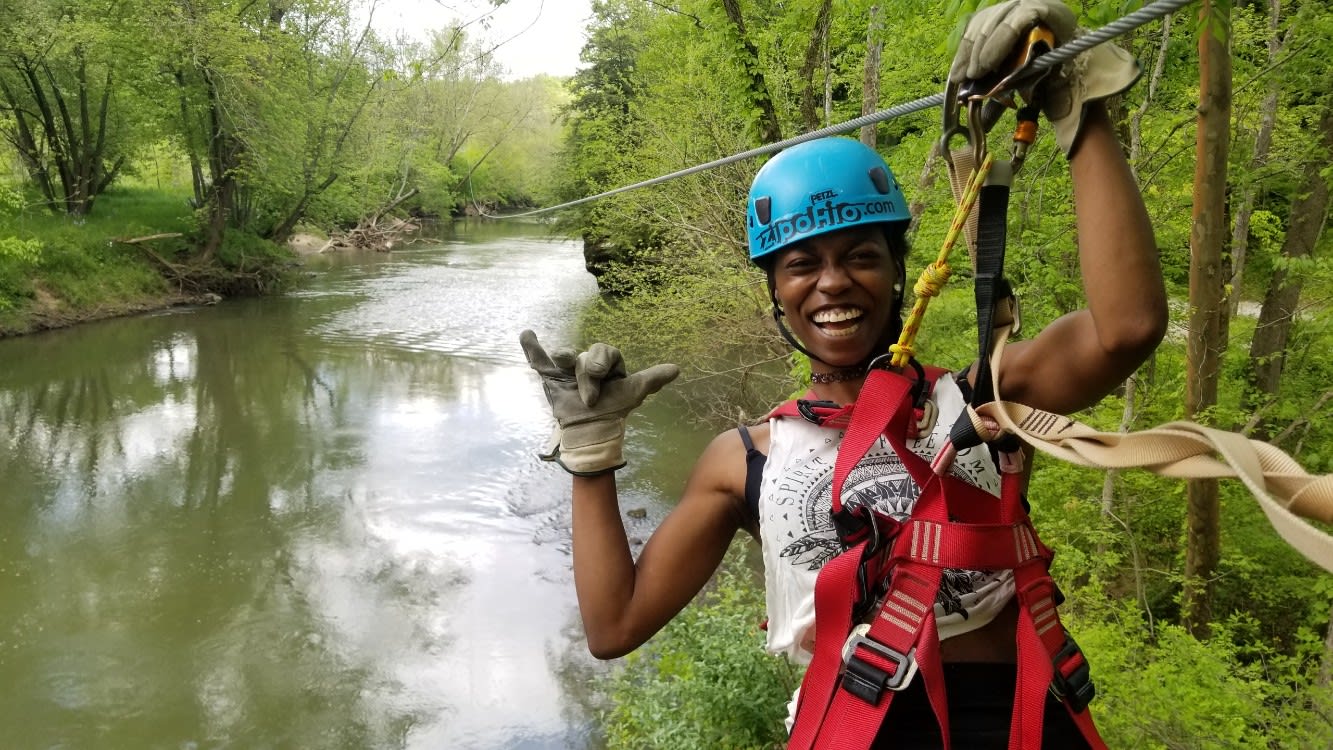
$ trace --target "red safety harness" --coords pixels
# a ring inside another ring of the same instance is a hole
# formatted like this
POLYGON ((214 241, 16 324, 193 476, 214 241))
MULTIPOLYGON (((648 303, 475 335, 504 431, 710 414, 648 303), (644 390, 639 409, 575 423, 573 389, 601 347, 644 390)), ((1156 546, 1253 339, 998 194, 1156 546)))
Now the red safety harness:
POLYGON ((1047 571, 1053 554, 1040 542, 1022 505, 1020 474, 1003 473, 999 503, 986 491, 946 474, 937 474, 928 462, 908 449, 907 442, 931 416, 928 390, 943 370, 918 368, 914 379, 883 369, 872 369, 854 406, 798 399, 779 407, 771 416, 798 416, 826 427, 846 430, 835 465, 832 492, 832 519, 846 549, 820 569, 815 588, 815 642, 813 658, 804 678, 789 748, 869 748, 896 694, 914 679, 922 679, 947 750, 951 744, 934 604, 944 569, 1013 570, 1020 613, 1017 628, 1017 678, 1009 748, 1035 750, 1041 746, 1045 700, 1048 691, 1062 700, 1092 749, 1105 748, 1086 707, 1094 692, 1082 653, 1060 622, 1056 610, 1056 588, 1047 571), (842 489, 848 475, 882 434, 922 490, 909 519, 902 522, 864 507, 843 506, 842 489))

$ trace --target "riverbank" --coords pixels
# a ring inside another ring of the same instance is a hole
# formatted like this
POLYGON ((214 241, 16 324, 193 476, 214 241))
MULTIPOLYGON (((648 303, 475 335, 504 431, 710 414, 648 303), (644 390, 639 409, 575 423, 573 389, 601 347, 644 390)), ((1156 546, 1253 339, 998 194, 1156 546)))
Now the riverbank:
MULTIPOLYGON (((192 237, 194 220, 186 192, 130 187, 109 191, 86 218, 55 215, 37 206, 20 207, 6 215, 0 210, 0 339, 101 320, 184 306, 214 304, 228 297, 264 295, 287 287, 304 256, 341 249, 342 245, 315 230, 299 232, 282 246, 242 232, 229 232, 214 257, 201 259, 192 237)), ((376 236, 379 251, 392 248, 398 224, 385 223, 376 236)))
POLYGON ((75 306, 38 286, 29 305, 0 313, 0 338, 24 335, 102 320, 152 312, 177 307, 215 304, 224 298, 220 295, 210 292, 191 294, 174 293, 144 296, 139 298, 99 300, 88 306, 75 306))
POLYGON ((192 253, 183 233, 161 233, 170 236, 154 243, 132 243, 97 228, 70 226, 51 232, 36 232, 23 239, 36 244, 39 250, 24 258, 0 253, 0 338, 22 335, 79 324, 182 306, 215 304, 230 295, 262 293, 282 286, 296 264, 295 254, 271 244, 261 253, 252 252, 238 259, 219 257, 208 263, 186 260, 192 253))

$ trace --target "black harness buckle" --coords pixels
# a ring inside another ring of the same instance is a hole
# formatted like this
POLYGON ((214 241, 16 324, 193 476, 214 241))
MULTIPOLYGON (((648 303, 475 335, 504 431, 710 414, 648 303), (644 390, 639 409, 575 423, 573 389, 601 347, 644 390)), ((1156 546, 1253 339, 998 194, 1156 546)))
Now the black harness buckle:
POLYGON ((850 548, 872 533, 873 521, 865 517, 870 512, 858 505, 844 504, 840 511, 829 513, 832 523, 840 541, 844 548, 850 548))
POLYGON ((867 637, 869 625, 859 625, 852 632, 843 648, 844 666, 841 682, 841 687, 871 705, 877 705, 885 691, 900 691, 907 687, 918 670, 915 654, 915 649, 902 653, 867 637), (864 660, 857 655, 857 649, 862 647, 890 662, 894 668, 892 674, 864 660))
POLYGON ((798 399, 796 402, 798 411, 804 419, 818 426, 822 426, 828 414, 819 414, 816 410, 822 409, 829 413, 840 408, 839 404, 833 401, 804 399, 798 399))
POLYGON ((1068 705, 1073 712, 1082 712, 1096 695, 1095 684, 1091 681, 1089 664, 1075 641, 1066 629, 1064 643, 1053 660, 1054 672, 1050 688, 1051 694, 1068 705), (1065 668, 1072 661, 1077 661, 1076 665, 1066 675, 1065 668))

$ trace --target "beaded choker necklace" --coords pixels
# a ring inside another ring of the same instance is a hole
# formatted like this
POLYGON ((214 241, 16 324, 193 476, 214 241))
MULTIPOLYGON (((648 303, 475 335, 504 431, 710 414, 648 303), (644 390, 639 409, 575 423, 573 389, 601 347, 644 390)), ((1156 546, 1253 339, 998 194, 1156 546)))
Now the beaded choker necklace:
POLYGON ((811 372, 811 381, 815 384, 828 384, 849 381, 859 379, 865 376, 867 372, 865 368, 848 368, 826 373, 816 372, 811 372))

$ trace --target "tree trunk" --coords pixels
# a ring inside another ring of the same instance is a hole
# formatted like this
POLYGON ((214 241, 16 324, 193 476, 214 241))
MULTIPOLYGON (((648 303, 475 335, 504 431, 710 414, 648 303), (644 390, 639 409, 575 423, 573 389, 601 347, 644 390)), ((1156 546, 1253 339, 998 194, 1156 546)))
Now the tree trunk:
MULTIPOLYGON (((1250 349, 1251 390, 1246 399, 1246 407, 1258 408, 1278 394, 1284 363, 1288 337, 1297 312, 1304 279, 1301 273, 1290 273, 1287 264, 1281 264, 1272 274, 1250 349)), ((1302 182, 1291 208, 1290 219, 1282 250, 1282 257, 1289 261, 1309 257, 1325 225, 1330 200, 1329 185, 1322 173, 1333 147, 1333 104, 1327 104, 1319 123, 1320 147, 1312 152, 1306 163, 1302 182)), ((1271 435, 1273 427, 1268 420, 1260 420, 1252 434, 1256 439, 1267 440, 1271 435)))
MULTIPOLYGON (((1253 211, 1257 188, 1253 183, 1243 188, 1233 212, 1234 222, 1230 246, 1231 277, 1230 282, 1229 313, 1232 317, 1237 313, 1241 295, 1241 287, 1248 246, 1250 221, 1253 211)), ((1270 90, 1261 107, 1260 123, 1255 140, 1254 152, 1249 166, 1252 173, 1262 168, 1267 162, 1276 121, 1281 80, 1275 77, 1270 82, 1270 90)), ((1281 0, 1270 0, 1268 62, 1270 66, 1275 65, 1285 45, 1280 33, 1281 0)))
POLYGON ((216 84, 208 68, 202 65, 199 70, 207 92, 209 124, 207 136, 208 146, 208 164, 211 182, 206 201, 207 219, 204 241, 199 254, 203 262, 211 261, 220 247, 229 220, 236 207, 237 193, 235 170, 239 165, 239 157, 242 150, 241 145, 231 133, 216 84))
MULTIPOLYGON (((1124 383, 1124 405, 1119 429, 1119 433, 1128 433, 1134 422, 1136 410, 1136 394, 1138 383, 1138 374, 1130 374, 1124 383)), ((1115 469, 1108 469, 1105 473, 1101 499, 1101 516, 1104 523, 1109 522, 1114 512, 1115 486, 1119 471, 1115 469)), ((1105 544, 1099 544, 1098 549, 1099 554, 1105 552, 1105 544)))
POLYGON ((0 78, 0 91, 13 116, 16 130, 12 141, 29 176, 38 186, 49 209, 56 213, 61 212, 40 145, 39 145, 28 121, 28 115, 19 107, 19 101, 10 87, 0 78))
POLYGON ((33 58, 22 53, 12 54, 7 64, 19 75, 14 81, 0 85, 6 103, 12 111, 14 120, 14 143, 31 179, 36 183, 52 211, 75 216, 89 214, 98 194, 107 187, 118 172, 118 166, 109 169, 105 163, 113 74, 109 67, 105 73, 96 111, 92 105, 96 93, 89 87, 89 68, 83 47, 75 47, 72 62, 56 59, 53 64, 50 56, 33 58), (61 71, 71 77, 74 85, 61 76, 61 71))
POLYGON ((1130 134, 1128 159, 1131 167, 1137 175, 1142 149, 1142 121, 1155 97, 1159 85, 1162 79, 1169 47, 1173 14, 1169 14, 1162 19, 1161 36, 1156 60, 1151 74, 1148 79, 1145 96, 1139 107, 1130 118, 1129 129, 1130 134))
MULTIPOLYGON (((1231 0, 1203 0, 1198 48, 1200 57, 1200 101, 1198 110, 1190 275, 1190 331, 1188 339, 1185 408, 1187 418, 1201 419, 1216 402, 1220 355, 1225 342, 1220 337, 1224 309, 1222 251, 1226 227, 1225 214, 1231 102, 1231 66, 1228 46, 1231 0)), ((1187 536, 1182 615, 1183 625, 1197 638, 1206 638, 1210 632, 1213 579, 1219 558, 1219 504, 1217 480, 1191 480, 1188 485, 1187 536)))
POLYGON ((757 49, 749 38, 740 9, 739 0, 722 0, 723 8, 737 31, 744 55, 741 69, 750 71, 750 92, 759 111, 758 129, 761 142, 772 143, 782 140, 780 123, 762 71, 757 49))
POLYGON ((806 132, 813 131, 820 126, 814 77, 814 73, 822 58, 822 52, 827 42, 827 38, 832 0, 823 0, 818 10, 813 30, 805 51, 803 63, 800 70, 800 78, 802 85, 800 108, 803 126, 806 132))
POLYGON ((207 202, 207 183, 204 176, 203 167, 199 154, 197 131, 190 113, 190 108, 184 71, 177 68, 173 73, 178 87, 181 122, 181 128, 190 165, 193 194, 193 204, 195 208, 202 207, 207 202))
MULTIPOLYGON (((869 11, 867 38, 867 52, 864 70, 863 84, 862 115, 869 115, 876 111, 879 105, 879 82, 882 51, 884 47, 879 5, 872 5, 869 11)), ((860 141, 871 148, 877 147, 877 125, 871 124, 862 126, 860 130, 860 141)))
MULTIPOLYGON (((38 111, 38 120, 46 145, 50 160, 55 168, 64 195, 68 195, 68 187, 72 182, 72 176, 69 172, 69 162, 64 145, 60 138, 52 109, 47 99, 45 90, 31 61, 24 56, 20 55, 17 63, 38 111)), ((68 204, 63 195, 58 197, 59 209, 68 212, 68 204)))

